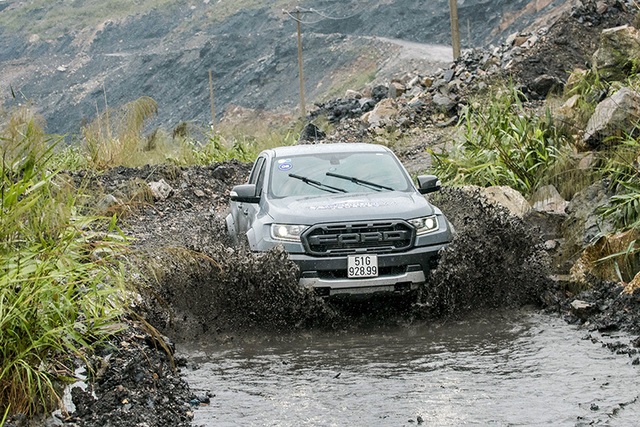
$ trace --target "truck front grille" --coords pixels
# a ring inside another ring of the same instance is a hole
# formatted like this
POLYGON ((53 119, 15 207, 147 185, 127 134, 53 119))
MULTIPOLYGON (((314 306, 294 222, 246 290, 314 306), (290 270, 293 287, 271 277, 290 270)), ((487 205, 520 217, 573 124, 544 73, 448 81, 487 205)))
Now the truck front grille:
POLYGON ((311 227, 301 237, 306 250, 309 254, 319 256, 330 256, 360 253, 380 253, 397 252, 405 250, 412 246, 414 237, 414 230, 407 222, 399 221, 368 222, 329 224, 322 224, 311 227))

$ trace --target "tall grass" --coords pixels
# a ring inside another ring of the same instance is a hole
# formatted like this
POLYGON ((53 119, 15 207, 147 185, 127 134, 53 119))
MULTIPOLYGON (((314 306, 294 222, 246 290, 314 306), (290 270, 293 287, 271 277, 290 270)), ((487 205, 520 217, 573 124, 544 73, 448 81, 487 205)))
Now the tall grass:
POLYGON ((554 125, 549 113, 541 117, 527 110, 520 100, 524 97, 515 88, 498 91, 492 100, 473 104, 465 108, 460 124, 461 136, 447 152, 431 152, 434 158, 435 172, 444 179, 454 184, 474 184, 484 186, 507 185, 525 194, 530 194, 540 186, 557 160, 563 155, 567 148, 566 138, 554 125))
POLYGON ((8 412, 32 414, 37 411, 49 409, 59 402, 59 384, 73 376, 73 361, 85 357, 96 343, 114 332, 122 309, 121 274, 114 266, 114 257, 122 247, 122 240, 113 221, 105 223, 85 215, 72 186, 67 185, 50 162, 56 141, 44 135, 36 117, 27 110, 21 110, 9 117, 0 133, 0 147, 2 158, 0 178, 0 413, 8 412))

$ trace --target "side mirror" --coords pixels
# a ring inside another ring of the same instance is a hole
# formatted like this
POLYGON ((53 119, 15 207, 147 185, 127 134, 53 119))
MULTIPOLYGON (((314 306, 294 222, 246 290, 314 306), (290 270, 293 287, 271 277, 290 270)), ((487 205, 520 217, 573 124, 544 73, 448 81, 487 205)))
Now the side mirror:
POLYGON ((230 200, 233 201, 245 203, 259 203, 260 197, 256 195, 256 184, 244 184, 242 185, 238 185, 233 187, 230 193, 230 200))
POLYGON ((421 194, 426 194, 438 191, 441 189, 441 183, 439 179, 434 175, 422 175, 417 177, 418 185, 418 189, 421 194))

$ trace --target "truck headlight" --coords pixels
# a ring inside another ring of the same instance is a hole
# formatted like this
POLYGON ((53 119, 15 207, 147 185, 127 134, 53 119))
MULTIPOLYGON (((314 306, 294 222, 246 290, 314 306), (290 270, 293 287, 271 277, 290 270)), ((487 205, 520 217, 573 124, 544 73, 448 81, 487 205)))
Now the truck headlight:
POLYGON ((415 227, 418 235, 426 234, 435 231, 439 229, 439 226, 437 218, 434 214, 433 216, 424 217, 410 220, 407 221, 415 227))
POLYGON ((305 225, 277 224, 271 224, 271 237, 275 240, 279 240, 295 242, 300 242, 300 235, 309 227, 305 225))

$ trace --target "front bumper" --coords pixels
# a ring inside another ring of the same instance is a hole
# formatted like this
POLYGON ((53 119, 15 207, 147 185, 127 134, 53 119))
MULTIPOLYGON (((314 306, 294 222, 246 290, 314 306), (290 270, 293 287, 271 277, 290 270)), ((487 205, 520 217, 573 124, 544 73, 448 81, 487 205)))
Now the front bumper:
POLYGON ((303 254, 290 253, 288 257, 300 267, 300 285, 314 288, 319 295, 326 296, 345 294, 367 294, 379 292, 405 292, 417 289, 419 285, 426 282, 430 270, 437 266, 438 254, 441 249, 447 246, 447 243, 437 245, 414 248, 406 252, 398 253, 378 254, 378 267, 380 272, 378 277, 351 279, 347 277, 347 256, 329 257, 314 257, 303 254))

